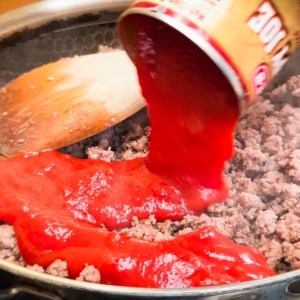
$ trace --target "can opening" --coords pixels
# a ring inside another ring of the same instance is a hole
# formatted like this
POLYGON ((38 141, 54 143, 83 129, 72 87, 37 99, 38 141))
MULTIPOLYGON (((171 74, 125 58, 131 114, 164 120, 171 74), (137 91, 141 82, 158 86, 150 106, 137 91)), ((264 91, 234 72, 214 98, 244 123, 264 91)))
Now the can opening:
MULTIPOLYGON (((162 27, 168 25, 170 31, 172 30, 180 33, 185 39, 184 44, 178 45, 174 40, 174 46, 168 51, 171 56, 175 49, 183 49, 188 50, 188 44, 199 51, 203 53, 203 59, 205 56, 205 61, 209 60, 215 65, 214 69, 218 68, 231 86, 234 92, 237 103, 236 104, 239 108, 239 114, 243 115, 248 105, 248 94, 245 86, 237 69, 219 46, 215 42, 212 38, 199 28, 194 27, 192 23, 187 20, 183 20, 180 16, 175 14, 171 16, 160 9, 156 10, 148 8, 131 8, 122 14, 118 22, 118 32, 119 38, 125 50, 134 63, 136 58, 138 44, 140 40, 140 35, 144 27, 149 25, 151 23, 156 34, 161 34, 162 27)), ((201 72, 201 63, 199 66, 199 72, 201 72)))
POLYGON ((129 14, 120 19, 119 30, 124 47, 128 52, 132 60, 136 64, 143 95, 148 103, 150 111, 150 121, 152 128, 150 142, 150 152, 148 158, 148 166, 151 171, 170 179, 176 178, 176 182, 190 186, 200 186, 219 190, 223 184, 222 173, 224 166, 224 162, 231 158, 233 153, 233 134, 239 114, 239 101, 235 91, 226 76, 215 62, 194 41, 178 30, 165 22, 151 16, 138 14, 129 14), (168 136, 168 145, 164 142, 168 136), (172 158, 168 153, 173 153, 172 158))

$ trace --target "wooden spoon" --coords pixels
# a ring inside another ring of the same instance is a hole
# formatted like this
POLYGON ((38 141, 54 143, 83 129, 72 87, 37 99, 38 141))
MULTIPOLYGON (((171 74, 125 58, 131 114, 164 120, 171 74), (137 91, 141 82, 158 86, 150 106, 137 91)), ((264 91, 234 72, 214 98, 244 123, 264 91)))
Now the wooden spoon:
POLYGON ((24 6, 38 2, 42 1, 40 0, 1 0, 0 5, 0 14, 16 9, 21 7, 24 6))
POLYGON ((37 152, 47 149, 57 149, 89 137, 126 118, 142 108, 145 104, 140 92, 136 71, 134 66, 124 51, 111 52, 88 55, 48 64, 27 73, 8 84, 0 93, 0 154, 10 158, 18 153, 37 152))

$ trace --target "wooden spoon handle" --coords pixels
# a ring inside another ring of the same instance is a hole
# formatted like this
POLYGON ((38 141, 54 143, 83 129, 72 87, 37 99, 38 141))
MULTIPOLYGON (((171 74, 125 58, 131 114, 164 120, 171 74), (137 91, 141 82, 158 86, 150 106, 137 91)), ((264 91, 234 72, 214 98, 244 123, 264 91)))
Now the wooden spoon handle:
POLYGON ((11 11, 12 10, 31 4, 42 1, 40 0, 1 0, 0 3, 0 14, 11 11))
POLYGON ((3 88, 0 97, 0 153, 5 156, 10 157, 19 153, 34 152, 39 152, 46 149, 57 149, 84 139, 104 130, 108 127, 123 120, 145 106, 144 100, 141 95, 135 67, 124 51, 117 51, 83 56, 48 64, 34 70, 16 79, 3 88))

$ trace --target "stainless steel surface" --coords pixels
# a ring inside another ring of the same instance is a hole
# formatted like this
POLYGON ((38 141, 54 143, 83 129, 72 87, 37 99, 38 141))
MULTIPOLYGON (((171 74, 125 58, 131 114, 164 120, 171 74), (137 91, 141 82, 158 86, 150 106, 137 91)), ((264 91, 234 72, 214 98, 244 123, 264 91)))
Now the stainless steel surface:
POLYGON ((286 288, 296 280, 300 286, 300 271, 295 271, 261 280, 254 281, 231 285, 227 285, 201 288, 179 289, 150 289, 121 287, 81 282, 38 273, 19 266, 16 266, 4 261, 0 261, 0 274, 1 282, 0 289, 2 284, 10 285, 24 283, 37 286, 45 290, 50 291, 64 299, 129 299, 143 299, 148 298, 163 299, 167 298, 177 300, 189 299, 192 300, 204 299, 208 300, 247 299, 284 299, 291 300, 300 298, 300 294, 289 293, 286 288))
POLYGON ((127 8, 132 1, 114 1, 102 0, 72 1, 64 0, 60 1, 54 0, 48 0, 12 11, 4 14, 0 16, 0 86, 14 79, 25 72, 49 62, 54 61, 62 57, 95 53, 98 51, 98 45, 104 44, 116 48, 118 44, 114 30, 116 20, 122 11, 127 8))
POLYGON ((61 20, 75 17, 86 14, 102 14, 105 19, 105 17, 107 12, 111 13, 116 12, 121 12, 130 5, 133 1, 127 0, 116 0, 112 1, 106 0, 98 0, 100 1, 92 0, 74 0, 70 1, 66 0, 47 0, 49 1, 44 1, 31 5, 26 6, 4 14, 0 18, 0 39, 1 39, 14 33, 26 29, 35 28, 54 20, 61 20))
MULTIPOLYGON (((46 1, 39 3, 18 11, 19 15, 14 12, 5 14, 6 23, 0 18, 1 37, 0 44, 0 86, 23 73, 40 65, 55 60, 61 57, 97 52, 99 43, 116 47, 117 43, 115 32, 115 23, 121 12, 125 10, 132 1, 113 1, 89 0, 77 5, 80 1, 50 1, 56 4, 60 2, 64 8, 64 14, 57 8, 61 12, 56 13, 53 5, 48 15, 36 21, 38 17, 38 11, 43 11, 43 14, 47 14, 47 9, 43 5, 46 1), (29 11, 33 11, 35 15, 30 24, 29 11), (28 30, 22 31, 27 21, 28 30), (13 30, 9 26, 14 26, 13 30)), ((300 276, 300 271, 295 271, 260 280, 238 284, 201 288, 179 289, 163 289, 131 288, 81 282, 38 273, 10 263, 0 260, 0 299, 40 299, 54 299, 88 300, 99 299, 146 299, 150 298, 180 300, 186 299, 197 300, 204 299, 208 300, 247 299, 251 300, 262 299, 285 299, 290 300, 300 299, 300 276), (29 296, 22 296, 26 292, 29 296)), ((271 84, 270 89, 282 83, 291 75, 300 74, 300 59, 300 54, 298 50, 271 84)))
POLYGON ((32 300, 35 298, 42 300, 61 300, 63 299, 59 296, 58 296, 51 292, 45 291, 42 290, 31 286, 22 285, 18 285, 4 290, 1 290, 0 299, 0 300, 4 300, 13 299, 17 297, 21 297, 22 295, 32 300))

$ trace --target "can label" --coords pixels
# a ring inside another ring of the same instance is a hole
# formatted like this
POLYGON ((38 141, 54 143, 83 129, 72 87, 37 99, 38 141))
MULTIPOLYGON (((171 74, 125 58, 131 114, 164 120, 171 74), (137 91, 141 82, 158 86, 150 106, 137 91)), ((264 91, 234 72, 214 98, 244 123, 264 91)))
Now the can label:
POLYGON ((164 4, 169 3, 174 4, 185 12, 190 13, 191 17, 191 18, 196 19, 198 24, 203 26, 205 22, 214 11, 215 10, 220 6, 221 2, 224 2, 224 0, 205 0, 201 1, 193 0, 188 1, 172 0, 167 0, 163 1, 159 1, 164 4))
POLYGON ((170 16, 189 27, 201 31, 213 47, 232 68, 234 76, 238 76, 247 98, 248 104, 265 88, 268 83, 279 71, 300 42, 300 24, 299 20, 300 10, 299 1, 293 0, 204 0, 157 0, 145 1, 139 0, 132 4, 131 8, 139 8, 156 9, 159 13, 170 16))

